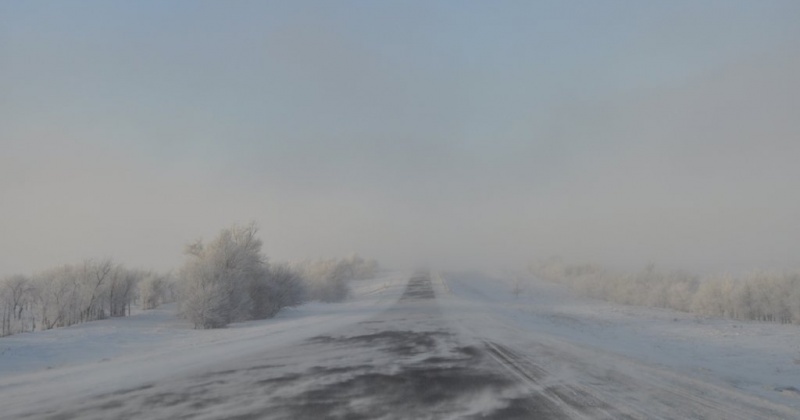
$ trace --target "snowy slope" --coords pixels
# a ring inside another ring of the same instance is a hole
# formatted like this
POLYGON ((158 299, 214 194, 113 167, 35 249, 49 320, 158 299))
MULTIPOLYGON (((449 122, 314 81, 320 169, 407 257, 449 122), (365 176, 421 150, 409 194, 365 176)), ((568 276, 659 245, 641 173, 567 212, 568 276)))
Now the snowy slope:
POLYGON ((311 303, 283 310, 273 319, 235 324, 226 329, 212 330, 193 330, 191 324, 176 317, 174 305, 124 318, 100 321, 37 333, 21 334, 0 339, 0 406, 4 408, 0 416, 7 416, 36 404, 45 396, 48 403, 122 389, 203 369, 208 364, 245 357, 251 354, 283 346, 363 321, 388 308, 401 296, 408 278, 408 273, 391 273, 375 279, 359 281, 352 283, 353 297, 345 303, 335 304, 311 303))
MULTIPOLYGON (((561 286, 540 281, 530 276, 509 273, 490 275, 471 273, 455 273, 438 276, 438 299, 449 318, 467 334, 486 337, 529 352, 534 359, 543 360, 542 353, 548 351, 572 352, 588 363, 594 360, 632 376, 643 375, 651 367, 660 373, 674 374, 675 380, 717 385, 714 392, 743 391, 741 395, 753 395, 783 406, 800 408, 800 332, 797 326, 703 318, 675 311, 618 305, 574 296, 561 286), (522 293, 514 297, 515 278, 522 286, 522 293), (546 348, 536 347, 546 343, 546 348)), ((563 375, 580 375, 559 365, 552 365, 563 375)))

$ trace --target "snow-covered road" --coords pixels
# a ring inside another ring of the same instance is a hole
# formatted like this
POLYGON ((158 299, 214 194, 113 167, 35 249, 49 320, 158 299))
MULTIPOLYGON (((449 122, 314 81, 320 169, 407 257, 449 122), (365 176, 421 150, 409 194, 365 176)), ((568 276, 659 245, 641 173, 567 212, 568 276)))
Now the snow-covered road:
POLYGON ((781 350, 788 356, 792 349, 781 349, 790 339, 785 335, 797 327, 759 324, 749 325, 722 320, 699 320, 673 311, 623 306, 574 297, 559 286, 544 283, 537 279, 509 273, 490 275, 479 273, 434 275, 438 302, 449 324, 463 336, 483 341, 489 353, 534 392, 539 392, 557 404, 572 418, 709 419, 800 419, 795 393, 782 391, 799 378, 790 356, 786 361, 769 356, 781 350), (708 332, 735 326, 734 331, 771 330, 771 335, 743 339, 728 347, 708 332), (776 363, 783 363, 783 374, 754 374, 776 363), (730 360, 740 361, 744 366, 729 367, 730 360), (778 333, 775 327, 782 327, 783 333, 778 333))
MULTIPOLYGON (((111 368, 99 369, 109 379, 88 381, 94 386, 56 392, 32 380, 30 375, 18 375, 16 381, 0 381, 0 417, 106 419, 110 418, 295 419, 309 418, 366 419, 430 419, 453 418, 524 419, 599 418, 614 419, 693 418, 716 419, 800 418, 797 408, 671 367, 655 363, 581 337, 593 337, 580 317, 552 311, 546 301, 559 298, 541 286, 533 297, 509 297, 507 284, 495 279, 468 274, 439 275, 422 273, 412 276, 405 288, 396 279, 385 283, 383 300, 365 300, 367 285, 355 301, 339 307, 337 316, 286 319, 252 329, 248 334, 231 328, 199 355, 195 364, 178 364, 183 368, 170 370, 161 359, 153 364, 169 371, 160 375, 129 373, 133 378, 113 378, 124 371, 124 363, 110 361, 111 368), (292 326, 306 328, 305 334, 280 335, 279 322, 301 322, 292 326), (25 392, 38 392, 24 401, 25 392)), ((64 377, 73 378, 82 365, 64 370, 64 377)), ((595 329, 614 327, 598 317, 595 329)), ((630 345, 642 343, 619 334, 630 345)), ((53 377, 47 370, 38 375, 53 377)))
POLYGON ((245 357, 209 365, 202 371, 74 400, 46 410, 34 409, 28 413, 31 417, 98 419, 119 418, 277 418, 282 419, 317 418, 499 418, 529 418, 532 414, 546 415, 539 418, 558 418, 561 411, 554 404, 536 399, 517 379, 502 369, 476 341, 465 341, 449 328, 436 302, 429 275, 413 276, 399 301, 387 310, 363 321, 283 347, 255 353, 245 357))

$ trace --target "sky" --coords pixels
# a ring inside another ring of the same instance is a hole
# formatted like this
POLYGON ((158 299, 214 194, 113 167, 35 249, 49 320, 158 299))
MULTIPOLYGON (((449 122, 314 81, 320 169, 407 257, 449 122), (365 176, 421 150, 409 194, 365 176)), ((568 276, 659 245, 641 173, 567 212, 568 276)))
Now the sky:
POLYGON ((421 264, 455 268, 483 266, 521 268, 530 261, 555 255, 571 260, 641 267, 650 262, 673 268, 724 271, 800 268, 800 1, 784 1, 348 1, 7 1, 0 2, 0 276, 36 271, 89 258, 108 258, 135 267, 169 270, 182 265, 184 245, 199 238, 210 239, 225 227, 256 221, 269 260, 276 261, 361 254, 398 269, 421 264))

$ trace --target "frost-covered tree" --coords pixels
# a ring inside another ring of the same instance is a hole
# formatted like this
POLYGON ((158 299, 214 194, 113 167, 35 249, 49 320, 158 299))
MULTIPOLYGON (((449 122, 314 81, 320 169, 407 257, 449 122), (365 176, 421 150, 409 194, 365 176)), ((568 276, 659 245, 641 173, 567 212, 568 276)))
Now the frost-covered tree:
POLYGON ((127 269, 120 265, 115 265, 111 272, 103 295, 105 301, 104 306, 108 307, 108 315, 112 317, 120 317, 130 313, 131 306, 137 291, 137 286, 145 274, 142 270, 137 270, 127 269))
POLYGON ((252 314, 252 319, 262 319, 274 316, 281 308, 295 306, 303 302, 306 296, 306 291, 301 276, 285 264, 270 266, 267 275, 260 281, 253 283, 251 291, 251 297, 253 301, 252 314))
POLYGON ((2 322, 0 329, 0 336, 3 336, 28 331, 32 331, 35 327, 35 321, 32 317, 30 311, 33 293, 32 285, 30 281, 27 277, 20 275, 15 275, 0 281, 0 315, 2 322))
POLYGON ((51 329, 104 318, 108 316, 124 316, 130 313, 130 307, 137 294, 137 285, 144 272, 125 268, 109 259, 95 260, 88 259, 78 264, 69 264, 39 272, 30 277, 14 276, 0 281, 0 336, 30 331, 51 329))
POLYGON ((347 258, 338 260, 334 259, 325 259, 295 263, 293 269, 301 275, 306 286, 309 299, 327 302, 339 302, 345 300, 349 294, 349 282, 353 280, 359 280, 373 277, 377 271, 378 265, 375 260, 365 260, 355 254, 347 258))
POLYGON ((72 266, 66 265, 61 267, 47 270, 39 273, 33 277, 34 289, 34 302, 38 315, 40 328, 44 330, 70 325, 75 317, 74 309, 76 282, 74 278, 75 273, 72 266))
POLYGON ((198 241, 188 246, 186 251, 188 258, 180 273, 182 296, 180 308, 183 315, 193 322, 196 328, 221 328, 232 322, 249 319, 252 314, 253 302, 251 294, 258 283, 266 277, 266 262, 261 253, 262 242, 256 237, 257 229, 256 225, 252 223, 246 226, 235 226, 224 230, 212 241, 207 244, 198 241))
POLYGON ((280 264, 271 266, 269 276, 274 289, 275 297, 282 307, 289 307, 301 304, 307 297, 307 293, 300 274, 292 270, 288 264, 280 264))
POLYGON ((532 272, 543 279, 564 284, 585 295, 619 303, 660 307, 695 313, 699 315, 729 317, 739 319, 786 323, 800 323, 800 273, 758 271, 735 278, 729 275, 715 275, 699 278, 680 271, 667 271, 656 269, 652 263, 645 270, 634 274, 614 271, 583 264, 567 264, 557 257, 529 265, 532 272))
POLYGON ((346 267, 340 265, 340 261, 330 259, 328 260, 319 260, 302 262, 296 265, 296 269, 301 275, 308 291, 308 295, 310 299, 326 302, 337 302, 345 299, 348 293, 347 276, 346 267))
POLYGON ((165 299, 164 297, 167 292, 167 284, 166 277, 155 273, 147 273, 139 283, 139 301, 142 309, 153 309, 159 306, 165 299))
POLYGON ((707 278, 705 281, 701 282, 695 295, 692 301, 692 312, 702 315, 709 316, 721 316, 733 317, 732 302, 732 298, 735 285, 731 276, 727 274, 707 278))
POLYGON ((106 259, 98 262, 87 260, 81 265, 75 268, 74 285, 75 290, 74 297, 77 301, 77 306, 73 306, 72 309, 78 309, 78 319, 71 323, 84 322, 92 320, 105 318, 107 315, 104 310, 103 299, 103 295, 107 287, 110 282, 116 267, 110 259, 106 259))

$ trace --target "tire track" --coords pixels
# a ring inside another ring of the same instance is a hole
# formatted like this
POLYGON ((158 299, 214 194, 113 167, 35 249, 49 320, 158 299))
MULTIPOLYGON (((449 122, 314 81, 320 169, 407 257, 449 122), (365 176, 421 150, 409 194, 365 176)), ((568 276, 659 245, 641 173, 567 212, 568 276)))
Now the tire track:
POLYGON ((566 414, 569 418, 584 419, 631 419, 644 418, 617 410, 580 387, 561 383, 546 385, 549 374, 546 370, 532 363, 525 357, 505 346, 491 341, 482 341, 491 357, 513 375, 519 379, 534 393, 542 395, 547 403, 566 414))

